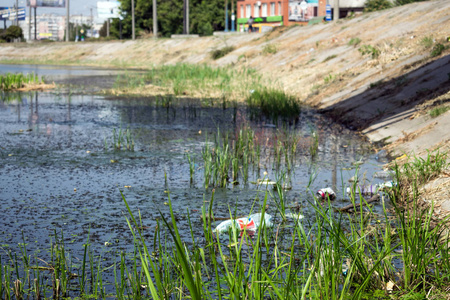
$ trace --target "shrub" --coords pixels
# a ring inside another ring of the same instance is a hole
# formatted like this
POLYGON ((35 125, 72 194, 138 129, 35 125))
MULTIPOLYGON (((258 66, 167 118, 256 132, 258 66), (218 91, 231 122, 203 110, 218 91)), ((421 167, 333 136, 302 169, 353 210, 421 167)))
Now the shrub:
POLYGON ((279 117, 289 120, 294 120, 298 118, 300 113, 301 109, 300 105, 296 98, 292 96, 287 94, 283 91, 275 89, 267 88, 259 90, 255 90, 246 100, 250 108, 259 108, 264 115, 271 118, 275 121, 277 121, 279 117))
POLYGON ((395 5, 399 6, 409 4, 415 2, 421 2, 426 0, 395 0, 394 3, 395 5))
POLYGON ((363 55, 370 54, 373 59, 377 59, 380 54, 380 50, 377 48, 370 45, 363 45, 358 49, 361 54, 363 55))
POLYGON ((226 47, 219 49, 218 49, 211 51, 211 58, 215 60, 219 59, 219 58, 223 57, 229 53, 235 50, 235 47, 233 46, 226 46, 226 47))
POLYGON ((326 62, 337 57, 337 55, 332 55, 330 56, 329 56, 322 61, 325 62, 326 62))
POLYGON ((201 26, 200 26, 198 31, 199 35, 204 36, 209 36, 213 35, 214 30, 211 24, 209 23, 205 23, 201 26))
POLYGON ((277 49, 276 45, 272 44, 266 44, 263 48, 263 49, 262 53, 265 55, 269 54, 273 54, 277 53, 277 49))
POLYGON ((450 106, 441 106, 434 108, 429 111, 429 115, 433 118, 434 118, 450 110, 450 106))
POLYGON ((433 43, 433 38, 429 36, 422 38, 420 42, 421 45, 425 48, 430 48, 432 47, 434 42, 433 43))
POLYGON ((368 0, 365 2, 365 6, 364 11, 369 12, 381 10, 390 8, 392 7, 392 3, 388 0, 368 0))
POLYGON ((349 46, 357 46, 361 41, 361 39, 359 38, 351 38, 349 42, 348 43, 349 46))
POLYGON ((444 50, 445 50, 445 46, 442 44, 439 43, 435 45, 432 50, 430 55, 431 57, 435 57, 441 55, 444 50))
POLYGON ((4 39, 9 42, 12 42, 13 40, 18 38, 23 39, 23 35, 22 28, 18 26, 12 25, 11 24, 3 33, 4 39))

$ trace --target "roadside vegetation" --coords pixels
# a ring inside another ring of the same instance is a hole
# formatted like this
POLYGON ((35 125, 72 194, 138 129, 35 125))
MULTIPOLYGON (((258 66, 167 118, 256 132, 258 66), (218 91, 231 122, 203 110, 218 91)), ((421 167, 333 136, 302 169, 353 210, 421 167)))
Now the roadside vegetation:
MULTIPOLYGON (((376 213, 357 192, 350 195, 354 212, 336 212, 333 201, 316 199, 312 190, 311 197, 316 221, 312 223, 302 222, 298 208, 288 207, 284 196, 283 181, 277 180, 274 184, 274 190, 261 188, 259 196, 255 197, 252 213, 260 212, 264 217, 268 206, 276 205, 274 219, 276 226, 265 226, 265 222, 255 231, 240 231, 233 226, 224 235, 214 231, 215 221, 213 208, 214 192, 201 211, 202 227, 194 229, 192 222, 194 216, 188 214, 181 220, 172 210, 170 186, 166 191, 171 214, 162 214, 153 238, 149 239, 140 220, 140 213, 132 211, 123 195, 123 204, 128 213, 125 220, 134 239, 134 253, 121 253, 112 266, 106 266, 87 240, 84 246, 84 256, 75 264, 64 244, 63 233, 54 232, 48 251, 51 260, 43 261, 40 253, 28 254, 25 237, 19 253, 8 253, 8 259, 0 262, 0 297, 6 299, 23 299, 28 297, 61 299, 114 297, 118 299, 187 299, 263 299, 375 299, 445 299, 450 281, 450 242, 447 229, 447 218, 441 220, 434 218, 435 202, 425 203, 419 201, 421 184, 438 176, 448 168, 447 153, 429 152, 426 158, 408 157, 402 165, 394 164, 395 182, 392 188, 384 190, 381 195, 382 214, 376 213), (180 226, 190 228, 190 237, 179 235, 180 226), (114 282, 105 282, 104 277, 107 271, 114 274, 114 282)), ((230 218, 235 217, 234 208, 230 207, 230 218)), ((237 141, 251 141, 245 138, 237 141)))

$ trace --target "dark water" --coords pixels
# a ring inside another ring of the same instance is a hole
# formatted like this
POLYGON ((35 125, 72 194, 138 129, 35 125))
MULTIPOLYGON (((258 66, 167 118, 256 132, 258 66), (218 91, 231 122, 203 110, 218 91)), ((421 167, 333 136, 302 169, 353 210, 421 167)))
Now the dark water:
MULTIPOLYGON (((201 234, 200 210, 211 197, 212 188, 204 189, 201 151, 208 135, 210 140, 218 132, 228 132, 230 137, 236 136, 244 125, 251 127, 259 139, 272 143, 274 134, 283 130, 263 120, 252 121, 245 107, 220 108, 206 107, 196 100, 184 100, 167 107, 157 104, 154 99, 136 98, 109 98, 93 95, 70 95, 47 92, 43 93, 21 93, 14 101, 4 95, 0 104, 0 244, 2 248, 16 250, 24 232, 29 254, 45 252, 55 230, 64 232, 66 247, 72 251, 75 257, 81 257, 88 234, 93 248, 108 260, 121 250, 130 251, 133 246, 125 218, 126 210, 120 192, 121 190, 134 212, 140 211, 150 241, 161 213, 168 217, 168 191, 169 189, 183 239, 190 239, 186 216, 189 210, 194 227, 198 225, 201 234), (114 130, 130 128, 135 144, 135 151, 114 151, 110 149, 114 130), (187 153, 196 159, 195 184, 190 183, 187 153)), ((287 191, 287 205, 300 207, 307 220, 313 222, 314 213, 309 204, 313 199, 310 193, 324 187, 333 187, 339 197, 332 205, 339 207, 350 204, 343 191, 349 184, 348 179, 354 175, 357 165, 369 184, 383 181, 372 176, 388 160, 379 153, 375 153, 363 139, 311 110, 304 109, 298 122, 288 129, 302 136, 293 170, 290 175, 292 190, 287 191), (308 142, 312 131, 319 133, 319 152, 313 160, 309 154, 308 142), (306 188, 311 177, 315 177, 310 190, 306 188)), ((266 191, 251 184, 216 188, 213 210, 216 216, 225 217, 236 208, 238 216, 248 214, 257 197, 262 200, 266 191)), ((258 171, 251 169, 250 182, 263 177, 266 171, 270 179, 275 180, 275 171, 270 160, 266 160, 258 171)), ((273 198, 269 197, 268 213, 278 216, 273 198)), ((84 69, 78 76, 92 75, 84 69)))

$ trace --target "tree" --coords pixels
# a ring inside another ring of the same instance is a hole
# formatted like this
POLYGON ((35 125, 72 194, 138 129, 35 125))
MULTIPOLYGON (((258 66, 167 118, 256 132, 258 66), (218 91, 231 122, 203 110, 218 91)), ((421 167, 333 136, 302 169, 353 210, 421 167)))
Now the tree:
MULTIPOLYGON (((190 32, 204 35, 208 35, 212 34, 212 30, 224 30, 224 0, 189 0, 190 20, 190 32)), ((179 34, 183 32, 183 10, 184 0, 157 0, 158 20, 158 31, 163 36, 169 36, 172 34, 179 34)), ((135 21, 136 35, 138 36, 140 32, 151 32, 153 27, 153 20, 152 16, 153 10, 153 0, 135 0, 135 21)), ((131 13, 131 0, 119 0, 121 3, 120 7, 123 15, 122 28, 122 33, 124 38, 131 38, 132 34, 131 13)), ((111 26, 111 30, 110 34, 116 37, 119 37, 119 19, 114 19, 111 26)))
POLYGON ((19 39, 18 38, 22 40, 24 38, 23 36, 23 32, 20 26, 11 25, 4 31, 3 35, 5 40, 9 42, 11 42, 15 39, 19 39))

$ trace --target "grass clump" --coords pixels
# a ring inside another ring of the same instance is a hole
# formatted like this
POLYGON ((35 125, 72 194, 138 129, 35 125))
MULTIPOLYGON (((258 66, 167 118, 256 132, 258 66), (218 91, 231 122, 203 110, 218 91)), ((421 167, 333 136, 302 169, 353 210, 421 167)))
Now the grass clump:
POLYGON ((276 54, 278 50, 277 49, 276 45, 274 44, 268 43, 270 44, 266 44, 263 48, 262 53, 263 55, 276 54))
POLYGON ((432 109, 429 111, 429 115, 433 118, 437 117, 442 114, 450 110, 450 106, 445 106, 441 105, 441 106, 436 107, 432 109))
POLYGON ((175 65, 166 65, 155 67, 144 75, 145 80, 158 87, 159 94, 165 90, 176 95, 187 95, 200 98, 210 98, 234 100, 241 99, 247 96, 249 90, 256 89, 261 85, 262 77, 257 74, 255 70, 245 68, 238 70, 227 68, 217 68, 206 65, 196 64, 177 64, 175 65))
POLYGON ((365 5, 364 11, 366 12, 370 12, 382 10, 391 8, 393 5, 391 1, 387 0, 366 0, 365 5))
POLYGON ((443 51, 447 49, 446 48, 443 44, 439 43, 437 44, 433 47, 431 52, 430 55, 432 57, 436 57, 442 54, 443 51))
POLYGON ((337 57, 337 55, 332 55, 330 56, 329 56, 323 60, 323 63, 328 61, 337 57))
POLYGON ((368 54, 374 59, 378 58, 381 53, 379 49, 373 46, 369 45, 362 45, 358 50, 362 55, 366 55, 368 54))
POLYGON ((262 114, 271 119, 278 122, 278 118, 286 120, 296 120, 299 116, 300 110, 301 112, 301 107, 297 99, 293 96, 287 94, 283 91, 277 89, 269 88, 261 88, 263 89, 254 90, 247 99, 246 101, 251 109, 258 108, 262 114))
POLYGON ((217 49, 210 52, 211 58, 214 60, 216 60, 220 58, 225 56, 235 50, 235 47, 233 46, 227 46, 220 49, 217 49))
POLYGON ((3 75, 0 75, 0 90, 5 91, 9 91, 17 89, 24 87, 25 84, 42 84, 44 83, 43 79, 39 79, 38 75, 37 75, 33 73, 27 74, 25 75, 21 73, 15 74, 11 73, 7 73, 3 75))
POLYGON ((111 146, 114 150, 123 150, 134 151, 135 144, 133 135, 130 129, 128 127, 125 131, 121 128, 117 131, 115 127, 113 130, 113 135, 109 144, 106 138, 105 138, 104 142, 104 146, 105 150, 109 150, 111 146))
POLYGON ((348 43, 349 46, 357 46, 359 43, 360 45, 361 39, 359 38, 351 38, 349 42, 348 43))
POLYGON ((420 41, 420 45, 423 45, 421 46, 427 49, 432 47, 434 43, 434 41, 432 37, 431 36, 427 36, 423 38, 420 41))

